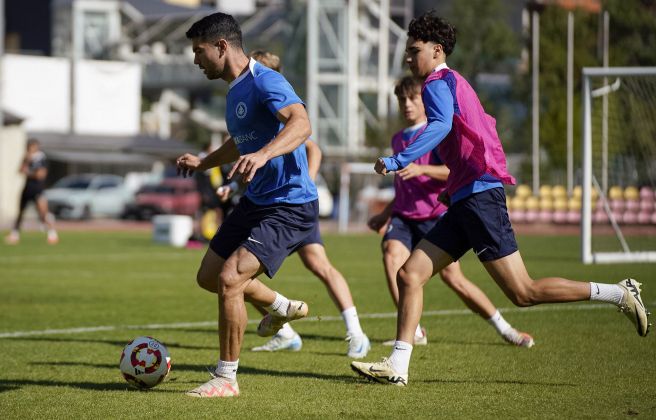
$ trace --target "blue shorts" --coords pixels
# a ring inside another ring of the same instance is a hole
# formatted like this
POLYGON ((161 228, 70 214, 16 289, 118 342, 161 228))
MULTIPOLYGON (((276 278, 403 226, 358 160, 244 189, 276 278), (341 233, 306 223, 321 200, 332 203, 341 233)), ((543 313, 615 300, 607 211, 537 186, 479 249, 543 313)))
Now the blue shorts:
POLYGON ((480 261, 484 262, 498 259, 511 254, 518 250, 514 234, 508 216, 505 193, 503 188, 494 188, 470 196, 454 203, 433 228, 424 238, 449 254, 456 261, 472 248, 480 261))
POLYGON ((412 251, 418 243, 434 226, 439 218, 423 220, 414 220, 399 216, 393 216, 383 237, 383 242, 390 240, 397 240, 404 244, 408 250, 412 251))
POLYGON ((302 204, 289 204, 283 203, 264 206, 257 205, 247 198, 243 196, 236 207, 228 216, 210 242, 210 248, 223 259, 227 259, 235 251, 242 246, 255 255, 263 266, 267 275, 272 278, 281 266, 285 258, 313 233, 318 224, 318 200, 302 204))

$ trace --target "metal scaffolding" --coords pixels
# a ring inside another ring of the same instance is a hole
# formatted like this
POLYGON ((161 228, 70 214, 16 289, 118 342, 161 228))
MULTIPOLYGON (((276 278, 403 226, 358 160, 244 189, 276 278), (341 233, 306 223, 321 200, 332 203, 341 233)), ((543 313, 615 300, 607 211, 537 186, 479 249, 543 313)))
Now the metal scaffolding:
POLYGON ((319 142, 327 154, 334 156, 354 156, 366 153, 365 136, 367 127, 378 131, 384 128, 391 108, 396 111, 393 95, 393 83, 402 73, 406 36, 406 28, 412 16, 413 0, 308 0, 307 19, 308 35, 307 50, 308 108, 314 131, 313 137, 319 142))

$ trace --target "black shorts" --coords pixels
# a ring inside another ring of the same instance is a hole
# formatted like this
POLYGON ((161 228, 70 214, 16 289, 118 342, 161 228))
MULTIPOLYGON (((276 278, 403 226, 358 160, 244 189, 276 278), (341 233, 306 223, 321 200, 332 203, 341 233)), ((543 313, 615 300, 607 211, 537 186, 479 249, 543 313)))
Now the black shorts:
POLYGON ((415 220, 409 219, 399 216, 393 216, 383 237, 383 242, 390 240, 397 240, 404 244, 409 251, 412 251, 418 243, 434 226, 437 222, 438 218, 423 220, 415 220))
POLYGON ((27 204, 31 201, 35 202, 42 194, 45 188, 44 182, 36 180, 27 179, 23 190, 21 195, 20 202, 20 207, 21 209, 25 208, 27 204))
POLYGON ((470 196, 454 203, 429 233, 424 238, 446 252, 456 261, 472 248, 480 261, 484 262, 498 259, 511 254, 518 250, 514 234, 508 216, 505 193, 503 188, 494 188, 470 196))
POLYGON ((284 203, 261 206, 255 204, 246 197, 242 197, 239 203, 226 219, 210 242, 210 248, 223 259, 227 259, 237 249, 242 246, 255 255, 264 267, 268 277, 273 277, 280 267, 286 257, 315 232, 318 232, 318 200, 302 204, 288 204, 284 203))

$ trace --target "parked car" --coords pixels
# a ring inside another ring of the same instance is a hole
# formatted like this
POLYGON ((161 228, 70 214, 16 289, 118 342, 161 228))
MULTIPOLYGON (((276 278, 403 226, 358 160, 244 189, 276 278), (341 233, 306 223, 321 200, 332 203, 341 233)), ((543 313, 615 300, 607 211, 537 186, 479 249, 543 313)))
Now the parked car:
POLYGON ((319 204, 319 217, 324 218, 328 218, 332 216, 333 212, 334 202, 332 194, 328 188, 327 184, 321 174, 317 174, 315 182, 317 188, 319 204))
POLYGON ((175 214, 195 216, 200 207, 201 201, 201 197, 197 190, 194 180, 189 178, 165 178, 160 184, 152 185, 145 185, 135 194, 134 201, 126 204, 123 212, 122 217, 127 219, 150 220, 154 215, 163 214, 175 214))
POLYGON ((94 217, 119 217, 126 203, 130 198, 130 192, 125 188, 122 176, 107 174, 78 174, 64 177, 54 184, 52 188, 46 190, 44 194, 48 201, 49 210, 59 218, 80 219, 88 219, 94 217))

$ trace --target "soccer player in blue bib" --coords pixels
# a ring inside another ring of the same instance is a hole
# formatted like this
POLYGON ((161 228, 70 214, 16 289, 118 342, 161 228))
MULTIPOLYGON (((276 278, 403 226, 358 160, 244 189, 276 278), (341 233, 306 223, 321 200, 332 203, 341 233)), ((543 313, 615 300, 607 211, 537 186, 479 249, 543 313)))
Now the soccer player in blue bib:
POLYGON ((271 290, 255 278, 262 272, 272 278, 285 258, 312 233, 318 221, 318 198, 315 185, 310 178, 304 143, 311 133, 310 123, 303 103, 283 76, 247 57, 243 51, 240 27, 231 15, 215 13, 195 22, 185 35, 193 42, 194 62, 210 80, 221 79, 229 83, 226 105, 226 120, 231 139, 202 160, 190 153, 177 158, 178 171, 184 176, 230 162, 235 162, 228 177, 240 174, 248 184, 245 195, 214 236, 199 268, 197 280, 201 287, 218 295, 220 352, 218 364, 211 380, 186 394, 195 397, 231 397, 240 395, 236 375, 243 336, 247 323, 245 299, 269 310, 258 327, 258 334, 272 336, 286 322, 306 316, 308 311, 306 302, 291 300, 271 290))

